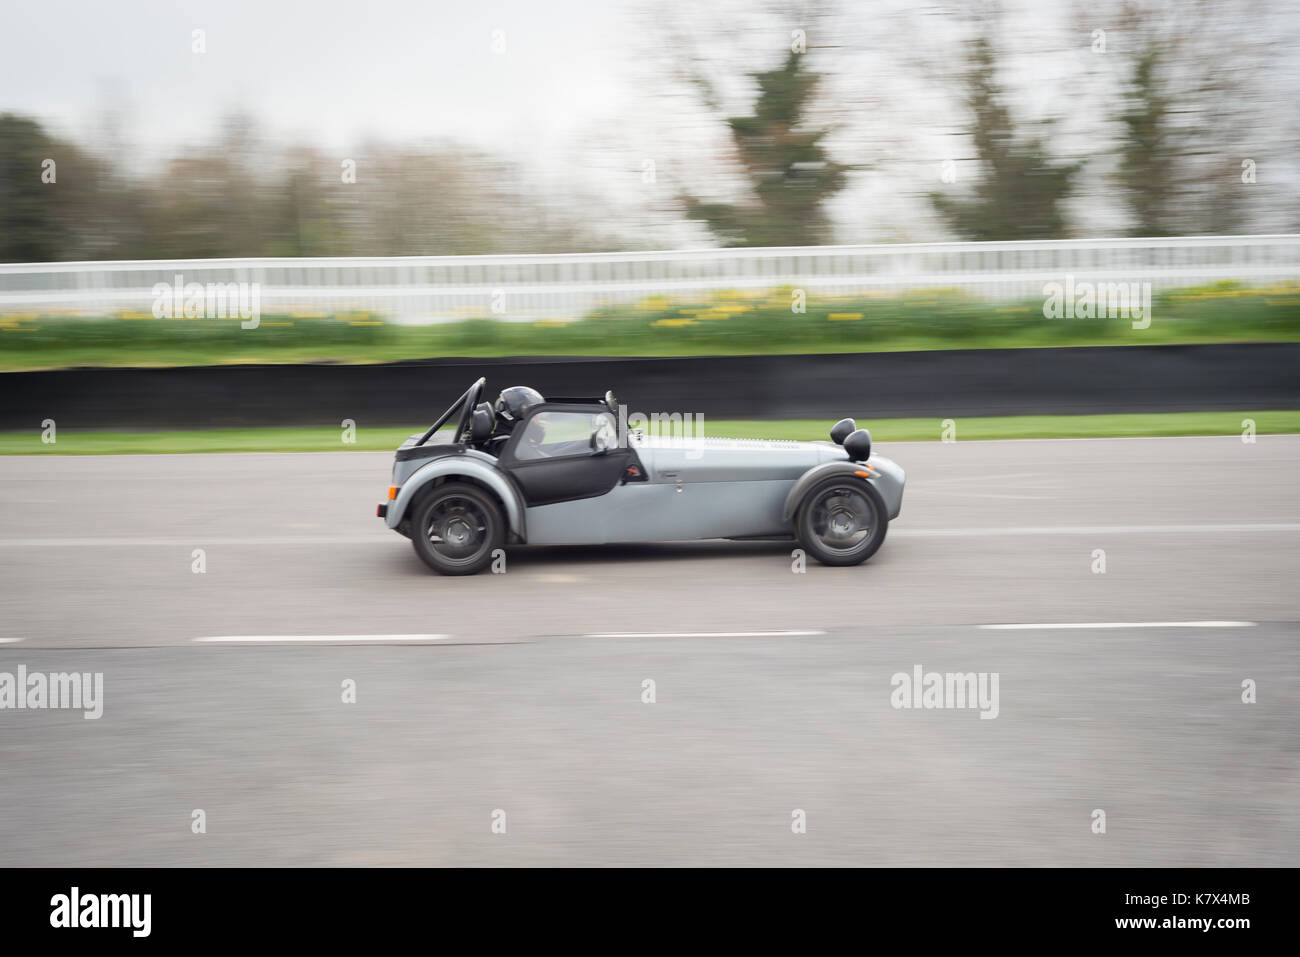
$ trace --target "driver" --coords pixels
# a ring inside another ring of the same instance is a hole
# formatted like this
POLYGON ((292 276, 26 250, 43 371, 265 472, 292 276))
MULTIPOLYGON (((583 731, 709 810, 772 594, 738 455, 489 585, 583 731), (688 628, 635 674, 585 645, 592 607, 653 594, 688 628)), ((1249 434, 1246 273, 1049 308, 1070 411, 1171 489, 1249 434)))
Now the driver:
POLYGON ((525 417, 528 409, 545 401, 544 397, 537 391, 529 387, 516 386, 507 388, 500 393, 494 404, 495 424, 489 443, 499 448, 512 432, 514 427, 525 417))

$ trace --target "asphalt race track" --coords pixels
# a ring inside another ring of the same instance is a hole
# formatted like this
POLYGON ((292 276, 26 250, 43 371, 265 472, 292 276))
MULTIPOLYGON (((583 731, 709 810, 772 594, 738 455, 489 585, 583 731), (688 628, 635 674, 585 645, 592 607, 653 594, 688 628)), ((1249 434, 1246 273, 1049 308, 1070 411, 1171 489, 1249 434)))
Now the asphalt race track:
POLYGON ((389 481, 388 453, 0 458, 0 672, 103 672, 103 717, 93 721, 74 710, 0 710, 0 865, 303 864, 637 864, 1294 865, 1300 838, 1300 436, 1263 436, 1246 445, 1238 437, 896 444, 879 448, 909 471, 903 511, 878 555, 860 568, 792 570, 792 543, 694 543, 636 547, 511 549, 505 574, 439 579, 373 513, 389 481), (890 676, 925 671, 998 674, 997 718, 970 709, 895 709, 890 676), (191 833, 193 810, 206 812, 206 834, 191 833), (791 833, 794 810, 806 812, 807 833, 791 833), (343 682, 355 681, 356 703, 342 703, 343 682), (1256 683, 1257 702, 1242 703, 1245 680, 1256 683), (1092 831, 1096 809, 1106 811, 1106 833, 1092 831), (505 811, 506 834, 492 832, 495 811, 505 811))

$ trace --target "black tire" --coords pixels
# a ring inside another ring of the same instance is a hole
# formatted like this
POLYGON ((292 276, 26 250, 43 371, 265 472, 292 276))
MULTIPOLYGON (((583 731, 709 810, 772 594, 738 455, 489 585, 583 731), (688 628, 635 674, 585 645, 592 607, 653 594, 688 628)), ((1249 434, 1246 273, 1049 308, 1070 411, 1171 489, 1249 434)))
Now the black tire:
POLYGON ((852 474, 825 479, 810 489, 801 502, 795 516, 795 532, 804 549, 822 564, 834 566, 849 566, 859 564, 873 555, 884 542, 888 525, 888 516, 881 496, 869 483, 852 474))
POLYGON ((419 500, 412 510, 411 537, 416 554, 433 570, 445 575, 468 575, 480 572, 491 563, 494 551, 504 543, 506 523, 500 505, 492 494, 475 485, 453 482, 437 486, 419 500))

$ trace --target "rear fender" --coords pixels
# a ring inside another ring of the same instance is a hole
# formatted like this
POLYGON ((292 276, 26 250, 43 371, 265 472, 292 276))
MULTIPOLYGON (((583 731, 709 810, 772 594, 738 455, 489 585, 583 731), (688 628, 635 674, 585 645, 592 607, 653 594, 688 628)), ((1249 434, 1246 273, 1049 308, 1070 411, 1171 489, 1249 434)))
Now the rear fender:
POLYGON ((386 516, 386 523, 389 528, 396 528, 407 516, 409 508, 422 491, 440 479, 463 479, 486 488, 493 493, 500 502, 507 519, 512 538, 520 542, 526 541, 525 506, 521 493, 507 475, 495 465, 491 457, 476 451, 468 451, 435 459, 414 472, 402 485, 386 516))

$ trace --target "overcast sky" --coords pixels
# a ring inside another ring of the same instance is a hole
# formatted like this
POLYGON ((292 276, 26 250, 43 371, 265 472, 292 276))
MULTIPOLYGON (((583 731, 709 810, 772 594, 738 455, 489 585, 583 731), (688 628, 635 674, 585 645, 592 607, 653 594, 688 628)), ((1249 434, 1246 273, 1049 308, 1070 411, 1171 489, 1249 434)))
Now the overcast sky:
MULTIPOLYGON (((125 150, 114 159, 137 172, 155 169, 179 152, 207 150, 216 140, 224 117, 237 113, 252 117, 262 138, 280 144, 307 144, 349 158, 366 143, 417 144, 448 140, 508 157, 549 194, 573 194, 572 186, 601 197, 601 208, 645 204, 639 183, 642 153, 625 132, 640 127, 643 141, 654 142, 653 124, 637 123, 645 111, 644 66, 640 59, 646 0, 479 0, 470 3, 445 0, 261 0, 52 0, 35 4, 9 4, 0 21, 0 108, 33 116, 58 134, 104 147, 109 121, 117 123, 125 150), (205 53, 194 53, 194 30, 201 30, 205 53)), ((655 244, 697 244, 709 240, 698 228, 671 227, 655 244)), ((627 234, 626 218, 615 213, 603 227, 627 234)))
POLYGON ((32 114, 70 133, 92 132, 105 109, 125 109, 135 137, 160 146, 206 140, 219 116, 239 108, 255 114, 271 132, 339 148, 371 134, 393 140, 451 137, 507 150, 514 144, 562 139, 578 128, 616 114, 628 94, 618 41, 628 39, 627 4, 602 0, 477 0, 468 3, 443 0, 314 0, 307 2, 236 0, 42 0, 38 3, 6 5, 0 37, 0 107, 32 114), (196 28, 205 31, 206 54, 191 52, 196 28), (493 30, 504 30, 505 52, 493 52, 493 30))
MULTIPOLYGON (((212 143, 222 117, 238 110, 250 114, 273 141, 306 143, 341 152, 372 137, 394 143, 450 139, 508 155, 545 176, 566 176, 582 185, 617 190, 640 175, 642 156, 656 156, 666 169, 701 174, 725 151, 725 126, 684 103, 656 100, 658 6, 649 0, 371 0, 191 0, 43 0, 8 4, 0 20, 0 108, 34 116, 61 134, 100 142, 106 117, 120 117, 135 161, 142 165, 212 143), (204 30, 205 53, 192 52, 194 30, 204 30), (504 31, 504 51, 493 50, 496 30, 504 31)), ((814 69, 836 68, 825 92, 837 104, 836 160, 863 165, 833 211, 850 240, 934 238, 937 224, 918 200, 948 157, 961 161, 960 89, 943 89, 911 57, 932 46, 941 54, 948 23, 936 4, 891 0, 843 0, 837 36, 812 38, 830 48, 815 52, 814 69), (903 196, 899 182, 916 187, 903 196)), ((1004 39, 1009 77, 1026 114, 1063 116, 1060 136, 1078 136, 1062 153, 1105 147, 1090 136, 1107 104, 1091 99, 1085 76, 1107 66, 1088 51, 1089 3, 1014 1, 1004 39)), ((753 93, 744 73, 777 65, 788 43, 787 2, 729 21, 716 11, 755 9, 758 3, 711 6, 684 3, 710 29, 706 60, 715 56, 733 80, 728 108, 747 109, 753 93)), ((1278 78, 1281 88, 1296 90, 1293 49, 1289 75, 1278 78)), ((1082 217, 1106 216, 1083 204, 1082 217)), ((1297 119, 1294 106, 1280 123, 1297 119)))

